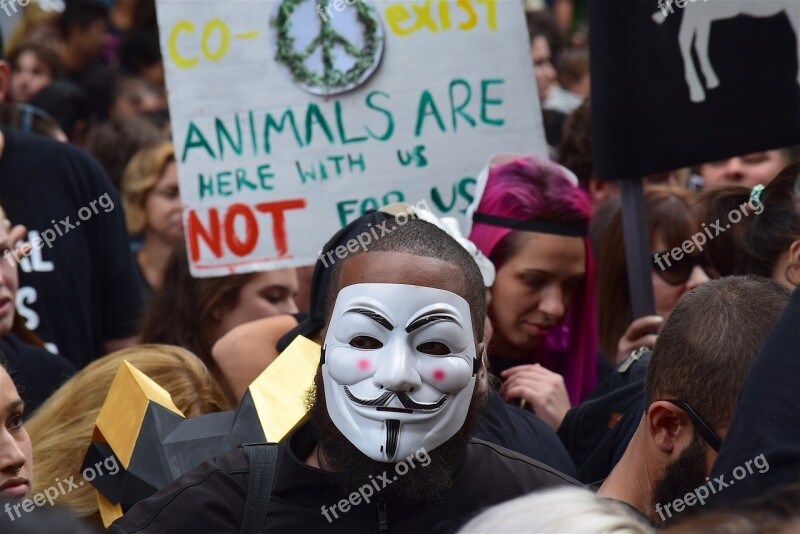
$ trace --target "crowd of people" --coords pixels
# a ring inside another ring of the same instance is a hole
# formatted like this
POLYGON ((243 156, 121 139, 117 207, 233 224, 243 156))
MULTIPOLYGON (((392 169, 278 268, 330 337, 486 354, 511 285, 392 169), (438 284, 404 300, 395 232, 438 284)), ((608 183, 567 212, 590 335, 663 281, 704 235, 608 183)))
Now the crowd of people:
POLYGON ((422 532, 795 532, 800 528, 800 403, 793 389, 800 374, 800 149, 785 146, 643 178, 654 314, 636 317, 632 311, 619 185, 596 175, 592 166, 590 77, 585 0, 518 0, 526 6, 530 53, 549 157, 495 156, 489 163, 465 228, 417 206, 391 205, 364 214, 330 236, 314 266, 208 278, 192 277, 184 241, 183 215, 154 0, 40 2, 33 0, 16 9, 13 30, 0 40, 0 436, 0 523, 3 532, 422 532), (109 527, 102 520, 103 497, 82 477, 84 458, 96 436, 95 423, 122 361, 126 361, 167 391, 185 417, 234 411, 252 382, 299 335, 320 344, 320 364, 307 400, 308 417, 275 446, 232 449, 164 483, 151 497, 123 506, 123 516, 109 527), (323 259, 362 233, 389 221, 395 230, 331 265, 323 259))

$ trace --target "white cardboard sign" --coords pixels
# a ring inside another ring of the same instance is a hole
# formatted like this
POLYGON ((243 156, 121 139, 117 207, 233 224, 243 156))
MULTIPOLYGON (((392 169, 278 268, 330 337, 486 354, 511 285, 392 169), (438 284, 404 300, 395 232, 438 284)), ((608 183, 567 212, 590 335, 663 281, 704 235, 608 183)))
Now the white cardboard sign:
POLYGON ((424 201, 438 214, 462 219, 475 191, 475 178, 493 153, 510 152, 547 155, 521 2, 498 0, 421 0, 417 1, 319 0, 238 0, 234 1, 158 0, 157 5, 190 262, 193 275, 202 277, 313 264, 323 244, 337 230, 368 209, 399 201, 415 204, 424 201))

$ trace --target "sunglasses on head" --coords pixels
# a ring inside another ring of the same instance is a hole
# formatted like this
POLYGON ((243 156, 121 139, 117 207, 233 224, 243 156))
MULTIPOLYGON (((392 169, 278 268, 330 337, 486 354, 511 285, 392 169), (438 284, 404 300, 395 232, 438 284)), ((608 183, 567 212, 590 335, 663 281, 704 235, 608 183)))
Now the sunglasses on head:
POLYGON ((661 277, 665 282, 671 285, 681 285, 686 283, 691 276, 695 266, 699 266, 708 273, 710 266, 704 253, 697 255, 684 255, 681 259, 676 261, 671 255, 669 250, 656 253, 651 260, 652 267, 655 273, 661 277), (660 261, 660 266, 659 263, 657 257, 660 261))
POLYGON ((689 417, 692 421, 695 429, 704 441, 717 453, 722 445, 722 441, 713 430, 687 402, 677 399, 661 399, 681 408, 689 417))

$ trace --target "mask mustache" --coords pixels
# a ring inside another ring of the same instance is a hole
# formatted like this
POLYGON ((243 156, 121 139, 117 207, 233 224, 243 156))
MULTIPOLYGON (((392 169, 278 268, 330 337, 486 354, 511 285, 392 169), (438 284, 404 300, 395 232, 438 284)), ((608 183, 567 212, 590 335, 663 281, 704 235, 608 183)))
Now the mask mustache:
POLYGON ((419 403, 410 398, 406 393, 400 392, 385 392, 380 396, 374 399, 362 399, 353 395, 347 386, 343 386, 346 394, 349 399, 356 404, 364 406, 383 407, 388 405, 395 396, 405 408, 421 411, 434 411, 439 409, 449 400, 449 395, 445 394, 437 401, 433 403, 419 403))
POLYGON ((388 391, 384 393, 379 397, 371 400, 362 399, 353 395, 347 386, 343 386, 346 394, 349 399, 353 402, 360 405, 367 406, 385 406, 391 399, 394 395, 394 393, 388 391))
POLYGON ((443 406, 447 401, 450 395, 443 395, 439 400, 434 403, 419 403, 413 400, 405 393, 395 393, 398 399, 402 403, 404 407, 415 410, 428 411, 432 411, 437 410, 443 406))

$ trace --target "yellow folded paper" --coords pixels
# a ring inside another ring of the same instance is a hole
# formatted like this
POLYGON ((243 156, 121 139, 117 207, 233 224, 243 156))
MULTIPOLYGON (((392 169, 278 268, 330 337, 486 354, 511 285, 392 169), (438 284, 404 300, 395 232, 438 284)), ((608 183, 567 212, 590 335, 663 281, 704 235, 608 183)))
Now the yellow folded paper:
MULTIPOLYGON (((299 335, 250 385, 243 400, 250 396, 262 430, 267 442, 279 442, 306 418, 306 396, 313 383, 319 362, 321 349, 318 344, 299 335)), ((93 438, 93 443, 108 444, 126 472, 131 471, 131 459, 137 446, 142 446, 141 439, 159 440, 167 437, 154 435, 143 438, 139 435, 150 404, 157 404, 183 418, 183 414, 175 405, 167 391, 128 362, 124 360, 117 373, 96 422, 93 438)), ((106 527, 123 515, 121 503, 112 503, 98 491, 97 496, 100 513, 106 527)), ((210 445, 205 461, 238 444, 230 444, 226 447, 222 441, 217 441, 215 445, 210 445)), ((211 436, 226 436, 229 431, 212 426, 208 429, 211 436)), ((192 419, 204 418, 208 416, 202 415, 192 419)), ((143 468, 135 465, 134 470, 143 468)), ((216 418, 209 421, 220 421, 216 418)))
POLYGON ((254 381, 248 388, 254 401, 263 430, 268 442, 278 442, 304 420, 307 415, 305 401, 306 393, 312 385, 320 359, 320 345, 302 336, 298 336, 254 381))

